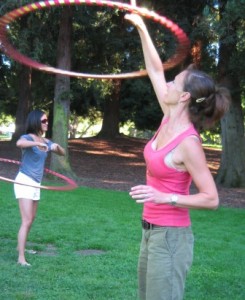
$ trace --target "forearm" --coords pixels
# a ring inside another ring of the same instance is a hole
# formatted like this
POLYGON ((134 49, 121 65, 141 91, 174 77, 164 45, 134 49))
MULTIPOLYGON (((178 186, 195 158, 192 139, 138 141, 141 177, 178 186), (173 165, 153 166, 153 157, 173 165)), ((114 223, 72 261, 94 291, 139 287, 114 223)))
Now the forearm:
POLYGON ((150 186, 144 185, 137 185, 139 186, 132 187, 130 192, 130 196, 138 203, 142 203, 151 202, 157 204, 166 204, 173 205, 177 207, 185 208, 202 209, 216 209, 219 203, 218 194, 215 189, 211 191, 207 192, 200 192, 196 194, 190 195, 182 195, 174 193, 168 193, 162 192, 150 186))
POLYGON ((59 145, 58 144, 57 154, 61 156, 65 156, 65 152, 64 148, 59 145))
POLYGON ((129 20, 137 29, 139 33, 142 44, 143 52, 147 71, 151 73, 152 72, 163 72, 163 68, 161 60, 157 51, 153 43, 145 24, 140 16, 136 14, 126 14, 125 19, 129 20))
POLYGON ((148 72, 149 76, 153 73, 158 72, 162 73, 164 72, 162 62, 158 53, 149 34, 148 30, 147 30, 145 25, 143 24, 141 27, 137 26, 138 31, 141 39, 145 63, 147 72, 148 72))
POLYGON ((187 195, 180 195, 174 194, 176 196, 176 203, 172 203, 172 199, 175 199, 175 197, 173 197, 173 194, 168 194, 165 198, 164 202, 165 201, 169 204, 171 204, 177 207, 193 209, 217 209, 217 208, 219 204, 219 199, 217 194, 215 195, 208 195, 204 193, 197 193, 199 194, 187 195))
POLYGON ((46 144, 41 142, 35 141, 30 141, 23 139, 21 139, 17 141, 16 146, 20 148, 24 148, 33 147, 35 146, 42 147, 46 146, 46 144))
POLYGON ((141 41, 145 64, 147 72, 153 86, 157 98, 162 109, 165 114, 166 112, 166 106, 163 101, 167 93, 167 85, 164 73, 162 62, 158 53, 155 47, 148 31, 141 17, 134 14, 126 15, 125 18, 132 22, 136 27, 139 33, 141 41))

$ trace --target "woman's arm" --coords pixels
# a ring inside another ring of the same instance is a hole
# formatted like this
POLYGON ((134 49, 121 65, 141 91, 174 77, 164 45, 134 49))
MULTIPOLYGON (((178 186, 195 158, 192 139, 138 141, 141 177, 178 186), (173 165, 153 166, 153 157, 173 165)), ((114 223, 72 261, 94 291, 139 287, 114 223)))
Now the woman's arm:
POLYGON ((217 189, 212 175, 208 167, 204 151, 200 141, 191 137, 189 137, 183 141, 180 145, 179 153, 181 154, 183 163, 185 167, 190 174, 197 189, 199 193, 189 196, 186 200, 180 196, 179 197, 178 206, 182 207, 199 208, 203 208, 216 209, 219 204, 219 199, 217 189))
MULTIPOLYGON (((215 209, 219 206, 219 201, 217 189, 212 175, 207 165, 206 159, 201 143, 196 139, 189 137, 180 144, 176 149, 175 153, 178 155, 181 162, 185 167, 192 177, 194 183, 198 191, 196 194, 190 195, 177 195, 177 201, 174 205, 178 207, 200 209, 215 209)), ((173 194, 165 193, 161 192, 150 186, 144 185, 140 185, 132 188, 130 194, 130 195, 137 203, 152 202, 159 204, 171 204, 173 194)))
POLYGON ((58 144, 57 143, 53 143, 51 146, 51 151, 61 156, 64 156, 65 155, 65 151, 63 147, 62 147, 58 144))
POLYGON ((43 142, 33 141, 28 140, 24 138, 20 138, 16 143, 16 146, 20 148, 24 148, 33 147, 35 146, 40 148, 40 149, 44 151, 48 151, 48 146, 47 144, 43 142))
POLYGON ((124 17, 137 27, 141 40, 145 63, 147 72, 151 81, 158 100, 161 107, 165 115, 167 112, 163 100, 167 92, 167 86, 165 78, 164 73, 162 62, 156 49, 153 43, 145 24, 140 16, 136 14, 128 14, 124 17))

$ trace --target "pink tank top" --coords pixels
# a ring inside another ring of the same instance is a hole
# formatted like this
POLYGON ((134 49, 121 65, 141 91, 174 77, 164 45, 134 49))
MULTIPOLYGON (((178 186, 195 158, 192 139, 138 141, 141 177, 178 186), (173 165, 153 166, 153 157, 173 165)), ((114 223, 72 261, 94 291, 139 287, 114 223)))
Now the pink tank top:
MULTIPOLYGON (((144 151, 144 156, 146 163, 146 175, 147 185, 151 186, 160 191, 173 194, 177 194, 188 195, 192 179, 189 173, 185 171, 180 171, 166 165, 164 161, 167 154, 170 152, 187 137, 191 135, 199 136, 199 135, 192 124, 187 130, 183 132, 168 144, 159 150, 153 150, 152 144, 157 134, 162 126, 168 122, 166 118, 162 123, 156 134, 154 136, 146 145, 144 151)), ((144 204, 143 213, 143 219, 150 223, 161 226, 172 226, 185 227, 190 226, 191 223, 188 209, 176 207, 168 204, 157 204, 150 202, 144 204)))

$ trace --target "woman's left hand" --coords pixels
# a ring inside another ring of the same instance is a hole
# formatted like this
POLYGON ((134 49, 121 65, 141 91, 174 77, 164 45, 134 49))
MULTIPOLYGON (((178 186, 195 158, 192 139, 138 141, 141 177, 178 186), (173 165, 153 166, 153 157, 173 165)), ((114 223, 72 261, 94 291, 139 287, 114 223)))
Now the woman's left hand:
POLYGON ((54 142, 51 146, 51 151, 52 151, 59 155, 63 156, 65 155, 65 151, 59 144, 55 143, 54 142))
POLYGON ((158 204, 165 204, 169 202, 168 199, 169 194, 164 193, 160 192, 156 189, 150 186, 146 185, 139 185, 131 188, 131 190, 129 194, 132 198, 133 199, 138 203, 152 202, 158 204))
POLYGON ((53 143, 51 146, 51 151, 55 151, 53 152, 58 151, 58 144, 57 143, 53 143))

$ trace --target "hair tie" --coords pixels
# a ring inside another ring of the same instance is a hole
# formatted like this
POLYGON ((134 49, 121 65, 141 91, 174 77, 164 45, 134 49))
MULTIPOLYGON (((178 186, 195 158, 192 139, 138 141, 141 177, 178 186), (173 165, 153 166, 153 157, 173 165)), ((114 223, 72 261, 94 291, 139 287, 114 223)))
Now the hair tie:
POLYGON ((206 97, 204 97, 196 99, 196 103, 200 103, 206 100, 206 97))

